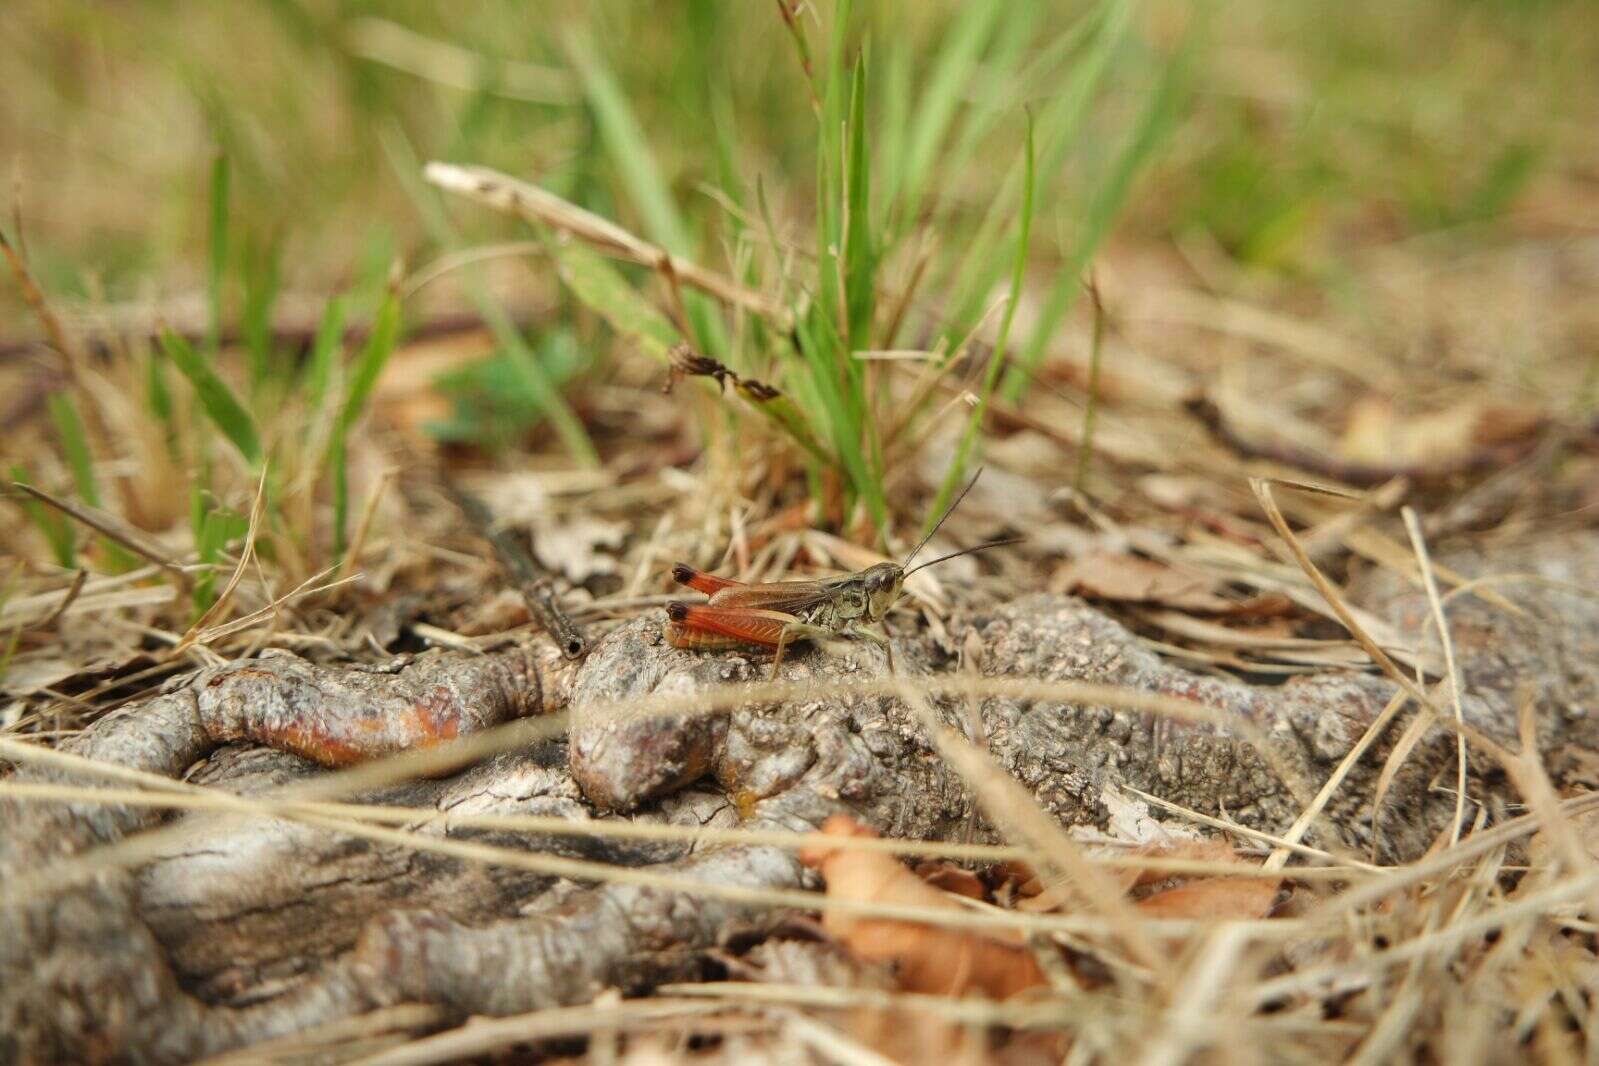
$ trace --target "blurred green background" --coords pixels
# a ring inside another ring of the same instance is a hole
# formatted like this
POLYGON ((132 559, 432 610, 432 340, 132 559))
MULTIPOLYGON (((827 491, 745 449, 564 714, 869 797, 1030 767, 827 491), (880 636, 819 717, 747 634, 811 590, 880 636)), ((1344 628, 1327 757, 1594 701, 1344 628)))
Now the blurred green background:
MULTIPOLYGON (((281 246, 284 288, 330 291, 391 250, 417 259, 428 233, 383 148, 383 137, 400 130, 419 156, 483 163, 522 175, 646 234, 654 227, 624 159, 609 145, 575 55, 591 54, 628 103, 701 253, 715 259, 728 226, 718 193, 750 207, 759 181, 777 210, 802 217, 812 208, 817 124, 794 45, 775 2, 426 3, 253 0, 219 3, 10 0, 0 30, 6 70, 0 117, 8 184, 20 202, 36 270, 52 292, 126 299, 201 285, 206 257, 208 166, 219 148, 233 161, 233 217, 257 241, 281 246)), ((1497 221, 1520 210, 1592 212, 1598 16, 1590 3, 1541 0, 1296 3, 1242 1, 1222 4, 1131 3, 1128 29, 1062 166, 1041 183, 1036 258, 1059 252, 1075 198, 1090 195, 1173 54, 1189 49, 1180 118, 1133 192, 1120 233, 1205 239, 1247 265, 1314 276, 1334 270, 1346 244, 1497 221)), ((1070 83, 1077 52, 1049 54, 1094 7, 1074 2, 1011 0, 986 18, 977 4, 884 0, 856 4, 853 33, 869 41, 879 183, 896 166, 914 167, 937 203, 940 240, 958 243, 1017 159, 1025 106, 1040 114, 1070 83), (955 112, 936 145, 896 145, 946 93, 955 112)), ((832 3, 801 5, 797 18, 819 62, 830 31, 832 3)), ((465 211, 469 231, 515 228, 465 211)))
MULTIPOLYGON (((332 533, 317 530, 310 505, 293 525, 318 552, 342 553, 351 530, 350 439, 399 338, 444 311, 482 316, 494 336, 489 356, 437 378, 451 402, 425 425, 434 438, 498 451, 527 442, 592 467, 637 446, 584 385, 654 388, 677 342, 784 390, 776 400, 745 390, 723 420, 742 441, 758 426, 779 470, 803 471, 810 494, 838 526, 864 521, 886 538, 894 481, 951 422, 938 390, 971 401, 932 508, 938 514, 975 460, 989 403, 1015 405, 1072 327, 1085 273, 1111 248, 1122 262, 1157 260, 1184 285, 1314 316, 1327 307, 1362 316, 1362 254, 1423 239, 1446 250, 1599 227, 1595 8, 1577 0, 1476 0, 1178 3, 1167 0, 913 0, 422 4, 373 0, 239 0, 223 3, 10 0, 0 30, 7 67, 0 116, 11 207, 3 221, 50 299, 76 318, 104 304, 147 309, 147 335, 106 364, 104 386, 76 364, 71 394, 48 378, 54 439, 12 471, 97 500, 109 467, 135 523, 163 529, 186 511, 202 557, 238 538, 243 495, 274 462, 273 508, 295 485, 333 503, 332 533), (526 180, 775 301, 777 314, 726 305, 636 264, 623 266, 422 182, 425 160, 489 166, 526 180), (871 359, 909 350, 936 374, 913 384, 871 359), (177 481, 190 498, 150 505, 149 487, 177 481), (461 249, 518 243, 464 269, 461 249), (163 324, 189 335, 152 342, 163 324), (376 325, 345 339, 340 324, 376 325)), ((0 289, 1 341, 40 336, 17 285, 0 289)), ((702 411, 699 440, 718 434, 702 411)))

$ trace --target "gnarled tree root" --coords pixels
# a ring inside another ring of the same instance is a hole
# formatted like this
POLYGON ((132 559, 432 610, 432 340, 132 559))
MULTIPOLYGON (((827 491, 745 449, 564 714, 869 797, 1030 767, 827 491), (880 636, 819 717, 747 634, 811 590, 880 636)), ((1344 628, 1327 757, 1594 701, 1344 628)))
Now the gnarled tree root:
MULTIPOLYGON (((0 812, 0 1061, 180 1061, 404 1001, 442 1005, 457 1015, 506 1013, 586 1000, 608 984, 637 989, 696 965, 694 951, 771 912, 649 885, 611 883, 589 889, 526 871, 499 870, 286 821, 184 815, 187 832, 138 872, 107 872, 48 895, 13 896, 2 886, 35 877, 52 862, 151 825, 148 809, 6 802, 0 812)), ((683 823, 809 828, 842 808, 886 834, 947 838, 973 824, 965 785, 936 756, 907 708, 889 695, 822 696, 680 718, 588 720, 583 708, 661 692, 691 693, 764 674, 766 663, 737 655, 698 656, 663 645, 656 620, 640 619, 605 638, 575 675, 572 738, 500 755, 451 778, 407 782, 365 799, 436 810, 412 828, 453 838, 487 833, 450 823, 455 810, 557 814, 577 820, 629 815, 683 823)), ((1122 784, 1269 830, 1282 830, 1303 808, 1295 790, 1319 784, 1369 726, 1394 690, 1370 674, 1329 674, 1262 688, 1169 667, 1107 617, 1070 598, 1037 596, 951 623, 957 641, 975 633, 986 673, 1028 678, 1098 681, 1195 700, 1252 730, 1178 723, 1118 709, 992 697, 977 705, 990 754, 1065 825, 1105 825, 1122 784), (1262 733, 1270 750, 1262 755, 1246 737, 1262 733)), ((65 747, 94 758, 178 778, 209 753, 193 779, 248 793, 318 772, 302 755, 336 765, 368 731, 383 737, 360 756, 486 725, 540 706, 532 656, 424 659, 394 673, 328 670, 286 656, 233 665, 100 721, 65 747), (298 756, 218 744, 238 739, 287 747, 298 756), (378 722, 342 733, 334 723, 378 722)), ((1514 597, 1527 613, 1516 619, 1464 598, 1450 608, 1472 725, 1499 739, 1514 737, 1514 680, 1538 679, 1538 740, 1556 774, 1586 772, 1572 751, 1594 749, 1595 642, 1599 611, 1588 598, 1538 586, 1514 597)), ((494 831, 494 842, 639 866, 703 881, 758 887, 799 887, 806 876, 790 853, 774 848, 705 849, 494 831)), ((1380 848, 1390 859, 1419 855, 1454 818, 1454 798, 1429 787, 1453 765, 1453 736, 1435 728, 1409 755, 1385 800, 1380 848)), ((1352 772, 1312 834, 1324 847, 1372 847, 1374 779, 1405 723, 1402 717, 1352 772)), ((812 650, 784 667, 791 683, 883 676, 882 653, 864 645, 840 656, 812 650)), ((1584 541, 1558 555, 1496 561, 1502 569, 1556 569, 1561 581, 1594 583, 1599 547, 1584 541)), ((1425 615, 1413 590, 1375 582, 1365 601, 1418 633, 1425 615)), ((931 641, 897 642, 895 664, 910 679, 953 665, 931 641)), ((1492 766, 1473 760, 1471 802, 1489 807, 1509 798, 1492 766)), ((957 725, 967 709, 939 707, 957 725)), ((15 779, 62 778, 25 769, 15 779)))

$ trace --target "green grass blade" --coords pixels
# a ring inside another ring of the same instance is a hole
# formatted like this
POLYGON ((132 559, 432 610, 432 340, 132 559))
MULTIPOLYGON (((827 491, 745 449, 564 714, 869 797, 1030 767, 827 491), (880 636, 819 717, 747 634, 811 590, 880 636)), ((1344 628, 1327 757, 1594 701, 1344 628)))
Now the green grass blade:
POLYGON ((1036 184, 1033 122, 1029 114, 1025 147, 1022 199, 1009 294, 993 353, 985 373, 977 404, 973 407, 952 462, 922 528, 922 535, 926 536, 950 504, 958 487, 964 482, 965 473, 988 407, 1004 365, 1007 346, 1024 279, 1031 236, 1036 184))
POLYGON ((662 174, 654 154, 619 85, 586 36, 572 32, 565 41, 568 55, 581 81, 600 136, 642 220, 647 235, 675 256, 691 256, 695 243, 662 174))
POLYGON ((348 495, 347 440, 349 432, 361 415, 384 367, 397 344, 401 328, 400 302, 397 294, 391 290, 385 296, 375 317, 370 335, 353 367, 343 403, 328 446, 327 461, 333 477, 335 557, 342 558, 347 544, 349 500, 348 495))
POLYGON ((599 466, 599 457, 581 421, 562 398, 558 387, 510 316, 498 302, 485 297, 477 302, 479 311, 495 337, 501 351, 510 358, 526 390, 544 407, 553 427, 575 460, 586 466, 599 466))
POLYGON ((633 287, 609 261, 585 245, 548 240, 546 244, 556 262, 559 278, 581 302, 599 315, 619 333, 630 338, 646 353, 664 362, 669 360, 669 351, 683 339, 671 321, 633 287))
MULTIPOLYGON (((524 387, 519 370, 502 350, 441 374, 433 380, 434 389, 451 399, 451 413, 446 419, 425 422, 425 430, 438 441, 474 445, 499 453, 522 443, 531 430, 546 423, 545 409, 524 387)), ((539 363, 559 388, 593 366, 588 347, 580 344, 571 330, 556 328, 541 334, 535 350, 539 363)))
POLYGON ((244 536, 248 528, 248 519, 218 503, 208 491, 196 484, 191 489, 190 520, 196 555, 199 562, 211 568, 202 572, 196 580, 192 593, 192 602, 196 615, 210 607, 215 599, 215 587, 218 574, 216 568, 228 544, 244 536))
POLYGON ((1540 161, 1538 149, 1523 143, 1514 143, 1505 147, 1492 162, 1484 176, 1455 214, 1460 223, 1479 223, 1491 220, 1507 210, 1535 174, 1540 161))
POLYGON ((846 89, 845 53, 850 12, 849 0, 842 0, 835 9, 833 30, 819 124, 817 159, 817 255, 818 271, 816 304, 837 330, 848 331, 842 320, 844 299, 841 255, 844 194, 844 96, 846 89))
POLYGON ((856 62, 852 78, 845 168, 844 253, 845 319, 848 329, 839 357, 843 364, 843 382, 851 420, 865 453, 866 481, 860 486, 880 531, 885 531, 886 505, 879 511, 876 504, 882 503, 882 455, 865 366, 853 356, 855 351, 872 347, 872 327, 876 303, 878 252, 873 234, 869 199, 870 181, 870 153, 868 148, 866 110, 868 57, 864 51, 856 62))
MULTIPOLYGON (((908 140, 908 127, 910 122, 912 69, 914 57, 910 48, 891 44, 881 52, 886 58, 879 64, 876 80, 879 87, 880 115, 879 126, 874 139, 874 154, 880 189, 883 193, 879 204, 891 214, 897 202, 895 194, 902 184, 908 140)), ((891 220, 887 225, 891 229, 894 224, 891 220)))
POLYGON ((877 529, 884 530, 887 524, 887 508, 881 480, 870 467, 867 450, 863 446, 862 429, 842 391, 845 386, 839 375, 838 366, 850 356, 841 349, 841 340, 831 320, 818 305, 813 305, 812 312, 795 327, 804 356, 815 407, 823 414, 836 464, 843 469, 853 494, 863 500, 877 529))
MULTIPOLYGON (((876 252, 873 246, 869 200, 870 170, 866 130, 866 60, 863 54, 857 61, 852 79, 845 195, 844 273, 848 351, 868 347, 876 293, 876 252)), ((850 365, 858 377, 859 365, 851 358, 850 365)))
POLYGON ((77 493, 85 502, 97 508, 101 506, 101 499, 92 464, 92 459, 83 422, 75 404, 67 394, 57 391, 49 396, 47 406, 74 480, 77 493))
POLYGON ((329 301, 325 309, 312 345, 304 375, 302 389, 307 410, 313 412, 320 410, 342 351, 346 301, 346 297, 338 296, 329 301))
POLYGON ((399 300, 396 294, 390 292, 380 306, 367 341, 355 364, 337 425, 336 434, 342 438, 360 416, 380 375, 399 339, 401 322, 399 300))
POLYGON ((941 171, 936 162, 939 151, 947 136, 958 107, 996 24, 1007 6, 1004 0, 973 0, 962 7, 960 14, 947 32, 924 91, 920 94, 907 138, 901 187, 895 190, 903 208, 902 218, 908 223, 916 218, 930 181, 941 171))
MULTIPOLYGON (((670 190, 642 128, 614 76, 585 36, 574 32, 566 37, 567 53, 578 74, 602 142, 641 218, 647 235, 674 256, 694 258, 697 244, 670 190)), ((717 356, 724 355, 729 345, 717 305, 700 293, 684 292, 684 305, 700 348, 717 356)))
MULTIPOLYGON (((1053 187, 1071 149, 1075 147, 1090 106, 1129 30, 1133 5, 1125 0, 1111 0, 1070 28, 1032 64, 1049 72, 1064 65, 1067 56, 1088 40, 1086 51, 1071 67, 1070 77, 1042 108, 1035 122, 1035 137, 1040 147, 1036 166, 1037 186, 1046 189, 1053 187)), ((1020 173, 1013 169, 978 228, 944 303, 950 310, 946 338, 951 344, 967 334, 980 317, 993 286, 1008 264, 1000 237, 1007 229, 1018 193, 1020 173)), ((956 158, 965 158, 966 145, 956 150, 956 158)))
POLYGON ((269 242, 254 251, 245 274, 245 286, 243 306, 241 312, 241 333, 250 361, 252 386, 259 387, 273 371, 273 347, 272 314, 280 292, 280 249, 276 242, 269 242))
MULTIPOLYGON (((957 124, 953 119, 935 156, 937 169, 944 174, 963 174, 970 160, 997 124, 1006 117, 1015 115, 1019 106, 1032 96, 1031 82, 1022 66, 1034 53, 1033 47, 1040 35, 1039 24, 1045 13, 1042 3, 1011 0, 981 59, 980 74, 973 72, 972 82, 964 94, 966 101, 957 124)), ((1066 69, 1062 47, 1084 23, 1093 21, 1092 15, 1079 19, 1028 66, 1036 67, 1055 54, 1052 71, 1066 69)), ((1014 215, 1014 209, 1006 213, 1008 222, 1014 215)), ((910 225, 918 222, 914 217, 906 220, 910 225)), ((1014 202, 1016 188, 1009 190, 1014 202)))
POLYGON ((209 224, 209 257, 208 292, 210 313, 206 343, 207 350, 214 351, 219 347, 223 330, 224 308, 224 288, 229 250, 229 212, 230 164, 227 154, 219 152, 213 159, 208 186, 209 224))
MULTIPOLYGON (((863 499, 878 530, 886 529, 887 509, 882 486, 874 426, 868 425, 863 370, 851 352, 851 311, 870 310, 870 298, 850 286, 850 261, 853 254, 857 271, 856 285, 871 284, 873 250, 866 193, 869 175, 865 146, 865 59, 847 63, 851 6, 843 1, 836 6, 819 121, 817 159, 817 281, 813 302, 795 327, 805 384, 789 379, 833 452, 833 463, 845 473, 852 499, 863 499)), ((864 320, 859 323, 863 342, 866 333, 864 320)))
MULTIPOLYGON (((101 496, 95 474, 86 432, 80 413, 68 394, 59 392, 51 395, 46 403, 73 476, 77 493, 83 501, 96 508, 102 507, 101 496)), ((135 564, 134 558, 121 546, 109 538, 99 538, 111 568, 118 571, 129 569, 135 564)))
MULTIPOLYGON (((12 627, 6 641, 5 648, 0 653, 0 681, 4 680, 10 669, 24 628, 20 623, 12 627)), ((4 599, 0 599, 2 605, 4 599)))
POLYGON ((166 356, 189 381, 206 415, 252 467, 259 467, 263 454, 255 422, 228 386, 216 373, 211 364, 197 353, 187 340, 169 329, 162 332, 160 343, 166 356))
POLYGON ((1014 402, 1038 365, 1057 327, 1081 291, 1080 279, 1125 201, 1138 175, 1174 128, 1196 33, 1192 30, 1178 54, 1169 63, 1136 126, 1093 197, 1071 256, 1062 268, 1032 334, 1002 386, 1002 396, 1014 402))
MULTIPOLYGON (((481 317, 490 328, 505 355, 512 360, 530 396, 538 402, 567 452, 580 464, 591 467, 598 465, 598 456, 584 426, 504 310, 489 292, 480 271, 470 266, 462 271, 465 289, 481 317)), ((435 192, 420 180, 421 166, 402 131, 394 125, 381 140, 394 171, 412 200, 435 242, 444 250, 454 250, 459 242, 435 192)))
MULTIPOLYGON (((41 503, 35 498, 19 493, 12 493, 12 499, 45 538, 58 565, 66 569, 74 569, 77 565, 75 532, 71 524, 55 510, 41 503)), ((33 481, 27 469, 19 464, 10 468, 10 477, 13 482, 32 485, 33 481)))
POLYGON ((166 374, 164 353, 159 345, 150 346, 145 363, 145 395, 147 407, 161 424, 169 441, 173 438, 175 427, 173 419, 173 402, 166 374))

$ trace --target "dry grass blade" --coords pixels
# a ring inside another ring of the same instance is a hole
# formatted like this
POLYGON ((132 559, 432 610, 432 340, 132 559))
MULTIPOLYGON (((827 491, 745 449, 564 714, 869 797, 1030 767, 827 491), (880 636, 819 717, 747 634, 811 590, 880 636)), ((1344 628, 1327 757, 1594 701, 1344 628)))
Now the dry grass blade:
POLYGON ((1530 689, 1519 700, 1518 728, 1521 750, 1518 757, 1505 765, 1505 769, 1520 793, 1556 844, 1569 871, 1593 872, 1598 861, 1583 843, 1569 816, 1562 811, 1560 801, 1540 758, 1537 740, 1535 699, 1530 689))
POLYGON ((561 69, 502 59, 494 60, 450 42, 422 35, 396 22, 374 17, 352 19, 345 25, 345 40, 353 54, 436 83, 469 92, 481 92, 532 103, 555 104, 573 103, 580 97, 570 76, 561 69))
POLYGON ((210 628, 226 608, 254 556, 256 540, 262 518, 266 495, 267 475, 267 464, 263 463, 262 470, 249 517, 245 541, 239 560, 222 591, 208 608, 190 627, 174 650, 174 654, 183 652, 196 643, 201 633, 210 628))
POLYGON ((1157 1035, 1139 1060, 1142 1066, 1174 1066, 1188 1059, 1196 1044, 1203 1040, 1206 1033, 1214 1031, 1214 1014, 1217 1002, 1228 987, 1228 980, 1247 942, 1237 929, 1229 926, 1220 926, 1208 933, 1184 979, 1179 983, 1166 1018, 1166 1029, 1157 1035))
MULTIPOLYGON (((1457 846, 1407 865, 1383 869, 1365 882, 1329 898, 1315 914, 1315 920, 1334 915, 1346 917, 1383 899, 1461 868, 1511 841, 1533 834, 1544 825, 1536 814, 1526 814, 1465 838, 1457 846)), ((1587 793, 1561 802, 1557 808, 1561 815, 1572 818, 1599 810, 1599 793, 1587 793)))
MULTIPOLYGON (((1024 846, 972 844, 887 837, 832 837, 813 832, 691 826, 620 820, 576 820, 562 816, 453 811, 444 816, 435 808, 306 801, 283 801, 272 808, 294 814, 307 814, 392 825, 409 825, 441 818, 453 827, 545 834, 555 836, 679 843, 698 845, 769 846, 797 852, 820 844, 836 849, 981 863, 1036 860, 1036 851, 1024 846)), ((220 812, 230 808, 214 795, 150 790, 105 788, 38 782, 0 781, 0 795, 12 799, 154 807, 172 810, 220 812)), ((1087 855, 1087 861, 1109 870, 1125 870, 1171 875, 1276 879, 1279 874, 1251 866, 1166 855, 1087 855)), ((1348 865, 1295 867, 1293 873, 1297 880, 1347 882, 1369 875, 1370 867, 1348 865)))
MULTIPOLYGON (((894 992, 876 988, 723 981, 699 984, 681 983, 662 986, 662 994, 716 999, 735 1004, 762 1005, 777 1004, 824 1009, 847 1010, 861 1008, 886 1011, 915 1011, 957 1024, 984 1027, 1000 1026, 1020 1030, 1058 1029, 1064 1026, 1089 1024, 1104 1017, 1108 1004, 1104 997, 1084 996, 998 1001, 974 997, 949 997, 918 993, 894 992)), ((1306 1021, 1287 1016, 1255 1017, 1226 1022, 1229 1034, 1248 1028, 1268 1032, 1336 1031, 1352 1035, 1364 1030, 1357 1025, 1327 1020, 1306 1021)))
MULTIPOLYGON (((864 917, 889 918, 959 929, 1021 929, 1038 933, 1061 932, 1088 934, 1105 931, 1103 919, 1093 915, 1036 915, 1007 911, 958 911, 854 901, 804 891, 717 884, 651 870, 545 854, 364 824, 353 819, 302 812, 280 800, 286 789, 271 798, 240 796, 125 768, 108 766, 63 753, 0 738, 0 750, 19 764, 39 764, 91 774, 99 774, 188 795, 210 796, 228 816, 279 817, 354 837, 456 858, 580 881, 631 884, 762 907, 833 910, 864 917)), ((130 866, 146 861, 187 838, 190 828, 180 824, 151 831, 86 852, 0 886, 0 900, 15 902, 47 895, 116 866, 130 866)), ((1146 919, 1139 930, 1144 937, 1185 936, 1210 924, 1176 919, 1146 919)), ((1294 934, 1296 923, 1280 921, 1239 923, 1252 934, 1273 938, 1294 934)))
POLYGON ((1417 516, 1412 508, 1404 507, 1401 512, 1419 563, 1424 586, 1443 648, 1453 709, 1457 726, 1457 770, 1455 815, 1450 837, 1451 845, 1458 843, 1464 818, 1467 778, 1467 758, 1460 674, 1457 666, 1453 642, 1440 598, 1430 558, 1417 516))
POLYGON ((101 579, 90 579, 76 599, 62 607, 59 591, 29 596, 7 603, 0 613, 0 625, 36 628, 39 622, 59 609, 61 616, 78 616, 92 612, 110 612, 126 608, 161 606, 176 602, 179 598, 179 591, 171 585, 156 586, 118 587, 128 583, 122 579, 138 573, 136 580, 146 580, 156 572, 156 568, 143 568, 125 575, 117 575, 100 586, 101 579), (98 584, 103 591, 94 591, 98 584))
POLYGON ((228 622, 219 624, 197 633, 187 646, 203 646, 221 638, 242 632, 269 620, 285 607, 300 599, 342 587, 359 579, 359 574, 317 585, 317 582, 330 575, 334 569, 330 567, 309 577, 299 585, 256 611, 228 622))
MULTIPOLYGON (((1289 550, 1339 620, 1386 675, 1414 698, 1423 707, 1437 709, 1430 695, 1423 691, 1373 639, 1355 617, 1341 594, 1309 557, 1300 541, 1293 533, 1273 497, 1269 481, 1259 478, 1251 478, 1251 487, 1273 527, 1286 544, 1289 550)), ((1465 737, 1502 762, 1511 757, 1502 745, 1462 722, 1455 725, 1465 737)))
MULTIPOLYGON (((1406 552, 1403 545, 1376 529, 1364 527, 1347 531, 1342 537, 1343 543, 1352 550, 1381 565, 1387 566, 1405 575, 1419 585, 1422 579, 1410 553, 1406 552)), ((1443 597, 1446 603, 1464 590, 1468 590, 1482 600, 1517 617, 1524 617, 1526 612, 1520 607, 1491 588, 1482 586, 1482 579, 1471 579, 1433 560, 1432 569, 1436 578, 1455 587, 1443 597)))
MULTIPOLYGON (((1205 814, 1128 785, 1123 784, 1123 790, 1154 806, 1167 810, 1197 824, 1202 825, 1308 858, 1337 865, 1339 858, 1331 853, 1290 839, 1285 836, 1276 836, 1235 822, 1205 814)), ((1357 869, 1374 872, 1383 869, 1376 865, 1352 861, 1347 864, 1357 869)))
POLYGON ((1316 966, 1260 982, 1247 991, 1249 1002, 1257 1007, 1283 997, 1316 992, 1355 978, 1365 979, 1381 973, 1385 969, 1429 957, 1440 964, 1467 943, 1526 919, 1554 919, 1562 905, 1579 901, 1599 888, 1599 871, 1570 876, 1545 890, 1531 893, 1468 920, 1459 921, 1444 928, 1391 945, 1380 952, 1337 963, 1316 966))
POLYGON ((896 1066, 895 1061, 863 1044, 851 1036, 796 1011, 782 1011, 781 1015, 785 1031, 822 1058, 842 1066, 896 1066))
POLYGON ((0 253, 4 254, 25 301, 43 326, 52 345, 64 361, 74 380, 81 382, 85 375, 83 350, 65 330, 29 269, 20 249, 15 247, 0 230, 0 253))
POLYGON ((354 535, 336 571, 338 577, 343 578, 358 566, 361 555, 365 549, 372 522, 384 495, 396 472, 393 468, 389 468, 382 471, 369 494, 361 512, 354 535))
POLYGON ((575 205, 539 187, 485 167, 466 167, 435 161, 426 165, 424 176, 431 183, 494 208, 580 238, 601 251, 660 271, 664 262, 680 281, 727 303, 765 317, 784 330, 791 327, 791 314, 780 303, 719 273, 672 255, 602 217, 575 205))
POLYGON ((612 1006, 586 1006, 554 1008, 490 1020, 480 1018, 470 1024, 356 1060, 348 1066, 427 1066, 438 1063, 448 1063, 500 1051, 516 1044, 567 1036, 581 1036, 603 1027, 625 1030, 674 1019, 688 1019, 725 1010, 725 1005, 689 999, 654 998, 628 1001, 612 1006))
POLYGON ((1372 801, 1372 821, 1373 829, 1372 854, 1374 858, 1380 845, 1382 833, 1382 810, 1384 802, 1395 778, 1413 750, 1435 721, 1436 714, 1430 706, 1422 706, 1391 749, 1375 783, 1372 801))
POLYGON ((233 1051, 199 1061, 195 1066, 281 1066, 315 1060, 318 1054, 347 1053, 350 1043, 386 1037, 392 1041, 405 1039, 404 1033, 435 1028, 449 1021, 450 1013, 445 1007, 428 1004, 407 1003, 370 1011, 286 1036, 264 1041, 233 1051))
POLYGON ((1311 805, 1305 808, 1290 828, 1283 835, 1284 844, 1277 847, 1264 863, 1265 869, 1282 869, 1291 852, 1291 845, 1298 844, 1357 762, 1383 733, 1408 702, 1408 695, 1401 691, 1394 695, 1340 762, 1316 796, 1311 805))
POLYGON ((37 626, 41 629, 47 629, 54 625, 67 611, 78 598, 88 578, 88 571, 80 568, 76 573, 68 589, 62 597, 60 602, 37 626))
POLYGON ((986 814, 1011 838, 1026 842, 1044 863, 1047 883, 1068 891, 1086 911, 1101 913, 1139 963, 1157 976, 1161 971, 1162 955, 1144 934, 1135 910, 1127 901, 1115 882, 1088 861, 1081 849, 1023 787, 1000 768, 987 753, 943 724, 923 696, 906 686, 900 692, 940 754, 966 782, 986 814))
POLYGON ((168 556, 160 545, 119 517, 98 508, 63 498, 22 482, 12 482, 13 488, 30 496, 104 536, 186 583, 188 575, 184 568, 168 556))

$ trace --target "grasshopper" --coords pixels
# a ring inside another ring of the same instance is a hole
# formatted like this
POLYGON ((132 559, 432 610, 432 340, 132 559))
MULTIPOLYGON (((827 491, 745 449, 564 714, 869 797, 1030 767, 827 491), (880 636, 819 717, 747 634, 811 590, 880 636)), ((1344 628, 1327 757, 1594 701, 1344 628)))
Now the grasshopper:
POLYGON ((976 475, 902 563, 882 562, 852 574, 831 579, 748 584, 720 577, 679 562, 672 570, 674 581, 710 596, 707 602, 672 601, 667 604, 666 641, 678 649, 715 650, 751 645, 775 650, 771 676, 775 680, 786 647, 793 642, 843 636, 868 639, 892 654, 884 620, 901 595, 906 578, 913 572, 953 558, 1016 542, 1014 537, 950 553, 907 570, 912 559, 921 551, 976 481, 976 475), (874 624, 884 631, 880 633, 865 627, 874 624))

